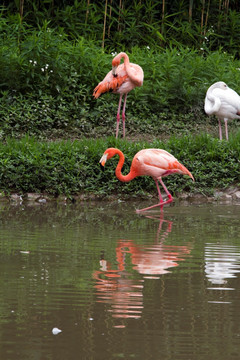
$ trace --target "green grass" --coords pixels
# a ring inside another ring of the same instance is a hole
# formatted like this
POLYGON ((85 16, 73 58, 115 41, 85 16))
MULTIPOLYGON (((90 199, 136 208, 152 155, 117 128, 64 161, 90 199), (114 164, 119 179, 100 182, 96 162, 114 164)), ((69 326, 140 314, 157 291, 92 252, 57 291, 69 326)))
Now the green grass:
POLYGON ((104 172, 100 171, 99 161, 104 151, 109 147, 117 147, 122 150, 126 158, 123 173, 126 174, 129 170, 132 159, 136 152, 144 148, 163 148, 170 152, 191 171, 197 182, 193 183, 189 178, 178 175, 168 176, 165 181, 171 192, 176 195, 182 191, 194 193, 212 194, 215 188, 225 188, 233 184, 240 185, 240 132, 227 142, 219 140, 208 135, 186 136, 180 138, 172 137, 166 142, 155 140, 151 143, 143 141, 130 142, 125 140, 117 140, 112 137, 97 140, 89 139, 70 141, 40 142, 30 137, 26 137, 20 140, 7 139, 6 143, 0 143, 0 190, 6 194, 17 192, 21 194, 28 192, 42 192, 56 196, 63 194, 70 198, 77 194, 94 195, 105 198, 107 196, 116 195, 123 198, 145 197, 150 193, 156 196, 155 183, 150 177, 140 177, 128 183, 121 183, 116 179, 114 171, 117 164, 117 157, 106 163, 104 172))

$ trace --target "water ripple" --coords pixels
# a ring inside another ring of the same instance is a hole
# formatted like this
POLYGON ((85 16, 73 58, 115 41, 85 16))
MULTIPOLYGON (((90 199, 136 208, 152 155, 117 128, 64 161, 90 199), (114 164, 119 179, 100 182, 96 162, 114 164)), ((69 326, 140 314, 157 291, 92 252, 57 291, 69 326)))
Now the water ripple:
POLYGON ((204 256, 205 260, 205 274, 209 281, 213 284, 226 284, 228 279, 235 278, 240 271, 240 249, 238 246, 225 244, 216 244, 206 243, 204 256))

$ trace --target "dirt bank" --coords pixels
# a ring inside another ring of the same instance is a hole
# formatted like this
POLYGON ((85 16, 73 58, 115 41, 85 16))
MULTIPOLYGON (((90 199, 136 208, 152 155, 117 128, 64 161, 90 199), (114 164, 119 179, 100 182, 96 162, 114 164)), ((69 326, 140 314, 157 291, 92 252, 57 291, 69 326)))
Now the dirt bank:
MULTIPOLYGON (((73 196, 69 198, 64 195, 55 196, 44 193, 28 193, 21 195, 17 193, 14 193, 8 196, 0 193, 0 201, 4 202, 19 203, 29 202, 42 204, 54 201, 61 202, 69 203, 74 202, 103 200, 103 197, 101 196, 89 193, 83 193, 73 196)), ((215 189, 213 196, 208 196, 199 193, 195 194, 188 193, 184 192, 174 197, 175 201, 200 202, 200 203, 220 201, 231 202, 240 202, 240 188, 236 186, 232 186, 227 189, 215 189)), ((126 201, 136 200, 136 197, 132 197, 128 194, 127 198, 123 198, 117 194, 104 197, 104 200, 112 201, 116 201, 120 198, 126 201)), ((150 194, 145 199, 151 199, 156 197, 150 194)))

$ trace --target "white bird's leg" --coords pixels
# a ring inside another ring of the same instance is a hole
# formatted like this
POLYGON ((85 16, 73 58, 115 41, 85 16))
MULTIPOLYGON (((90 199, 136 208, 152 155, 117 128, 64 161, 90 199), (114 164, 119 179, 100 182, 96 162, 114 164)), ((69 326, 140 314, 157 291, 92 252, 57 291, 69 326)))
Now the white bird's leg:
POLYGON ((228 124, 227 123, 228 119, 226 117, 224 120, 225 124, 225 129, 226 139, 228 142, 228 124))
POLYGON ((119 102, 118 106, 117 117, 116 134, 116 139, 118 136, 119 127, 120 117, 121 104, 122 100, 122 94, 120 94, 119 102))
POLYGON ((123 107, 122 114, 123 129, 123 137, 125 137, 125 110, 126 106, 127 94, 125 94, 123 107))
POLYGON ((222 134, 221 121, 222 120, 218 119, 219 127, 219 137, 221 141, 222 139, 222 134))

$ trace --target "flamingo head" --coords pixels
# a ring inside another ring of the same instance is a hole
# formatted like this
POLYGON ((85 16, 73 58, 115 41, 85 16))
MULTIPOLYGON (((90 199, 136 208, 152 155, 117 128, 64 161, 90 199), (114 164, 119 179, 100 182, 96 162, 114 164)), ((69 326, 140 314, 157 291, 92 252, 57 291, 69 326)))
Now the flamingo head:
POLYGON ((108 159, 110 159, 116 154, 120 151, 119 150, 115 148, 108 148, 104 153, 99 162, 102 170, 104 170, 105 163, 106 163, 108 159))
POLYGON ((99 162, 100 162, 101 170, 104 170, 104 167, 107 160, 108 154, 106 153, 104 153, 99 162))
POLYGON ((112 69, 112 71, 113 77, 117 77, 117 66, 113 66, 112 69))
POLYGON ((120 53, 114 57, 114 59, 112 61, 112 74, 115 78, 117 75, 116 71, 118 66, 120 65, 121 59, 124 55, 125 57, 125 53, 121 53, 123 52, 120 53))
POLYGON ((116 56, 112 61, 112 74, 115 78, 117 76, 117 72, 115 71, 117 71, 117 67, 118 67, 120 63, 120 59, 119 56, 116 56))
POLYGON ((215 83, 210 87, 213 91, 213 89, 218 88, 223 90, 227 90, 228 88, 227 84, 225 82, 221 81, 215 83))

